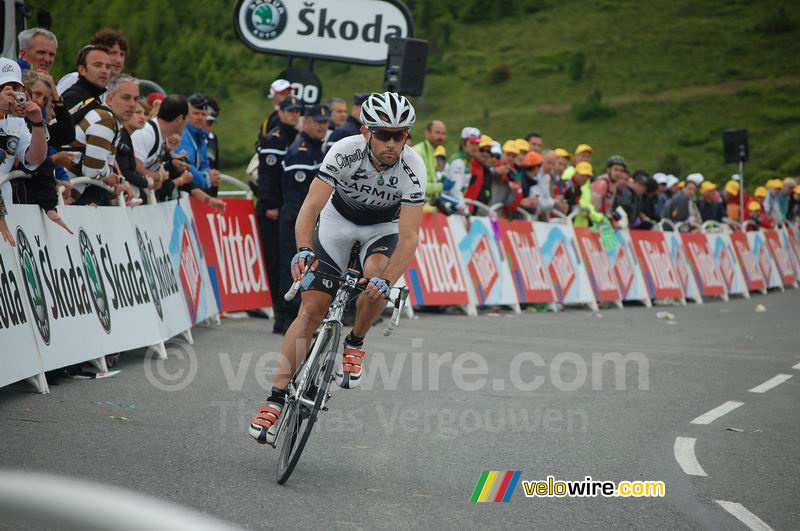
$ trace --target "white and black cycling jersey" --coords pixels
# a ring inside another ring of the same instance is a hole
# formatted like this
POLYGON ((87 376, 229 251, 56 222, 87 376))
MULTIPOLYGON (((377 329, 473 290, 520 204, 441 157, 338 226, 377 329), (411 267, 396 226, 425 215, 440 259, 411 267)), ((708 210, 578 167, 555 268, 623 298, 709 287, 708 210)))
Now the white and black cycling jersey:
POLYGON ((343 217, 358 225, 368 225, 392 221, 398 218, 401 204, 420 206, 424 204, 427 179, 425 166, 420 156, 408 146, 404 146, 402 153, 396 164, 381 173, 373 165, 368 154, 367 140, 361 135, 343 138, 331 146, 319 168, 318 177, 335 189, 329 202, 343 217))

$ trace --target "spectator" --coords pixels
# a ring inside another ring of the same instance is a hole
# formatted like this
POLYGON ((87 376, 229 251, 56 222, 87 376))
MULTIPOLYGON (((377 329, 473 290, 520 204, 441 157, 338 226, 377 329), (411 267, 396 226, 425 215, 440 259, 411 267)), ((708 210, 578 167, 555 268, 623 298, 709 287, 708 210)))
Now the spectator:
MULTIPOLYGON (((353 103, 350 114, 343 125, 335 129, 333 133, 328 137, 327 144, 327 148, 331 145, 342 138, 355 135, 360 134, 361 123, 360 118, 362 105, 369 97, 371 93, 354 93, 353 103)), ((409 139, 410 142, 410 134, 409 139)))
POLYGON ((31 28, 20 32, 18 36, 19 52, 19 56, 18 63, 22 71, 23 75, 29 70, 33 70, 38 73, 49 73, 53 65, 57 53, 58 43, 55 35, 51 32, 42 28, 31 28))
POLYGON ((73 119, 73 123, 77 125, 88 112, 102 104, 101 97, 105 92, 111 76, 111 63, 107 47, 102 45, 86 45, 79 53, 77 57, 77 81, 65 90, 58 90, 65 105, 73 119))
POLYGON ((583 162, 587 162, 592 163, 592 158, 593 152, 591 146, 585 144, 581 144, 576 147, 575 154, 575 163, 583 162))
POLYGON ((500 160, 496 162, 491 187, 490 206, 499 203, 503 205, 505 213, 510 215, 515 212, 522 198, 522 177, 517 164, 520 159, 519 145, 516 140, 508 140, 503 145, 500 160))
MULTIPOLYGON (((116 31, 108 29, 104 29, 99 31, 94 35, 85 49, 91 47, 100 47, 104 48, 108 54, 110 72, 108 79, 118 75, 124 70, 125 60, 127 56, 128 46, 127 39, 120 33, 116 31)), ((78 81, 80 74, 80 69, 77 71, 66 75, 59 80, 57 87, 58 92, 63 96, 66 91, 78 81)), ((101 102, 105 103, 105 95, 101 94, 100 97, 101 102)), ((68 104, 68 109, 72 106, 68 104)))
POLYGON ((790 205, 793 193, 793 189, 798 185, 795 179, 791 177, 785 177, 782 182, 783 189, 781 195, 781 211, 784 219, 787 219, 790 205))
POLYGON ((575 169, 571 165, 571 158, 567 150, 563 148, 557 148, 553 151, 557 157, 556 167, 557 171, 560 171, 559 180, 569 181, 575 169))
MULTIPOLYGON (((296 252, 295 225, 303 201, 323 159, 322 142, 325 136, 330 118, 330 109, 324 105, 314 105, 307 111, 302 124, 302 130, 286 152, 282 182, 283 203, 280 210, 279 223, 280 255, 279 264, 281 281, 278 293, 282 295, 288 291, 292 283, 290 263, 296 252)), ((293 321, 299 308, 299 301, 297 299, 283 305, 285 323, 286 327, 293 321)))
POLYGON ((516 164, 521 165, 522 161, 522 157, 530 151, 531 151, 530 146, 527 140, 519 138, 515 140, 516 143, 521 156, 516 164))
MULTIPOLYGON (((66 169, 71 179, 79 177, 87 177, 102 181, 106 184, 115 188, 114 195, 124 192, 131 198, 133 191, 129 186, 122 183, 115 171, 114 160, 121 127, 120 122, 124 123, 133 116, 139 92, 137 81, 130 76, 122 75, 113 79, 109 86, 108 105, 93 107, 75 127, 76 139, 72 146, 78 147, 78 151, 73 153, 73 159, 66 164, 66 169)), ((81 194, 74 204, 83 205, 109 205, 107 192, 98 186, 75 185, 75 190, 81 194)))
POLYGON ((591 179, 593 175, 593 170, 590 163, 584 161, 576 164, 574 172, 568 184, 564 197, 570 212, 577 210, 578 214, 573 218, 573 226, 588 226, 591 224, 599 225, 607 221, 603 215, 595 210, 591 200, 591 179))
POLYGON ((473 159, 478 156, 481 139, 481 132, 475 127, 466 127, 461 130, 459 145, 459 149, 450 160, 445 171, 446 177, 443 183, 443 192, 454 209, 466 214, 465 204, 463 200, 465 191, 471 182, 471 175, 470 171, 473 159))
POLYGON ((154 186, 152 178, 146 177, 136 169, 136 158, 131 136, 134 132, 143 128, 147 122, 147 115, 145 107, 141 100, 137 100, 134 112, 130 119, 124 122, 120 131, 116 155, 116 161, 121 174, 134 188, 134 194, 137 198, 141 196, 143 191, 154 186))
POLYGON ((331 118, 323 145, 323 152, 327 152, 329 139, 334 130, 342 126, 346 123, 348 115, 347 110, 347 103, 342 99, 337 97, 330 100, 329 99, 328 106, 331 110, 331 118))
POLYGON ((273 104, 273 109, 267 119, 265 119, 260 128, 257 143, 273 129, 278 126, 279 119, 278 116, 279 105, 281 101, 293 95, 293 93, 290 82, 284 79, 276 79, 270 86, 269 96, 273 104))
POLYGON ((700 187, 700 193, 701 197, 697 200, 697 205, 702 221, 716 221, 721 223, 726 215, 725 209, 717 191, 717 185, 709 181, 703 181, 700 187))
POLYGON ((693 199, 697 189, 697 184, 693 181, 686 181, 684 187, 672 197, 665 207, 667 213, 665 217, 676 223, 687 221, 697 224, 701 223, 702 218, 693 199))
POLYGON ((642 214, 643 201, 649 185, 651 178, 648 173, 638 169, 632 179, 620 179, 617 183, 617 192, 614 199, 613 210, 612 216, 616 223, 621 221, 620 209, 624 212, 627 219, 627 223, 621 223, 622 227, 626 226, 635 229, 639 229, 644 221, 642 214))
MULTIPOLYGON (((740 219, 740 197, 739 199, 740 186, 738 181, 733 179, 728 181, 725 185, 723 193, 723 198, 725 205, 727 217, 731 220, 738 222, 740 219)), ((744 202, 745 206, 749 204, 749 199, 745 193, 744 202)))
POLYGON ((758 230, 759 228, 770 229, 774 227, 773 223, 767 214, 763 211, 762 206, 757 200, 752 200, 747 203, 747 207, 749 218, 756 226, 748 225, 747 230, 752 231, 758 230))
POLYGON ((679 180, 673 175, 670 174, 665 176, 664 192, 657 198, 656 208, 659 216, 662 218, 666 217, 666 205, 678 190, 679 180))
POLYGON ((158 114, 159 109, 161 104, 167 95, 159 92, 152 92, 147 96, 146 101, 150 108, 150 110, 148 113, 148 119, 155 118, 158 114))
POLYGON ((302 104, 292 95, 280 102, 278 111, 279 125, 262 138, 259 144, 258 154, 259 158, 256 214, 258 220, 266 266, 270 292, 274 294, 273 301, 275 321, 273 327, 273 333, 284 334, 290 323, 284 316, 284 303, 280 291, 280 272, 279 215, 283 200, 282 194, 283 160, 287 150, 293 143, 298 133, 297 128, 302 104))
POLYGON ((537 152, 541 154, 542 151, 543 141, 542 135, 536 132, 532 132, 527 135, 526 139, 529 144, 529 150, 537 152))
POLYGON ((523 177, 523 197, 520 202, 520 206, 530 213, 535 215, 541 219, 547 219, 549 214, 555 206, 555 202, 551 195, 550 176, 542 170, 543 160, 540 154, 536 151, 529 151, 524 157, 522 162, 521 169, 523 177))
MULTIPOLYGON (((56 187, 55 163, 51 157, 45 157, 44 161, 32 172, 30 179, 17 179, 12 182, 14 204, 36 204, 45 212, 48 218, 69 230, 61 219, 56 210, 58 202, 56 187)), ((46 116, 50 112, 56 117, 48 128, 51 140, 59 143, 67 143, 74 140, 74 127, 62 103, 58 107, 57 114, 51 110, 51 98, 57 95, 53 86, 49 85, 47 80, 34 71, 29 71, 24 78, 26 92, 30 100, 37 104, 46 116)), ((48 155, 52 148, 48 147, 48 155)))
POLYGON ((437 200, 442 191, 443 187, 442 183, 437 181, 435 149, 444 144, 446 137, 446 128, 444 123, 438 120, 433 120, 426 125, 423 141, 413 146, 413 148, 420 156, 425 164, 427 174, 426 197, 426 202, 433 205, 437 200))
POLYGON ((15 247, 16 243, 8 227, 6 220, 7 212, 4 200, 2 195, 0 195, 0 234, 2 238, 10 245, 15 247))
MULTIPOLYGON (((45 125, 42 118, 42 109, 29 98, 24 104, 17 105, 15 93, 24 90, 21 75, 21 70, 17 62, 6 58, 0 58, 0 122, 0 176, 9 173, 17 160, 24 168, 33 172, 47 157, 47 142, 45 134, 45 125), (28 130, 26 118, 32 127, 32 131, 28 130)), ((8 205, 12 203, 12 185, 7 182, 0 189, 0 194, 8 205)))
POLYGON ((436 147, 434 153, 436 160, 436 165, 437 181, 442 182, 444 178, 444 170, 446 165, 447 157, 447 153, 446 149, 443 144, 436 147))
MULTIPOLYGON (((643 230, 652 230, 656 224, 660 221, 661 217, 657 210, 657 203, 659 196, 659 191, 660 185, 652 176, 647 180, 645 192, 642 198, 639 216, 640 222, 639 228, 643 230)), ((633 175, 635 181, 637 173, 645 173, 643 172, 637 172, 633 175)))
POLYGON ((694 182, 698 190, 704 181, 704 177, 702 174, 698 173, 691 173, 686 177, 686 181, 689 182, 694 182))
POLYGON ((793 187, 792 193, 792 197, 789 206, 787 214, 787 220, 791 222, 797 222, 800 218, 800 185, 793 187))
POLYGON ((766 186, 758 186, 755 190, 753 195, 755 200, 761 204, 763 209, 764 202, 768 194, 766 186))
MULTIPOLYGON (((619 189, 623 191, 627 189, 627 164, 624 158, 618 155, 614 155, 609 158, 607 162, 607 172, 597 177, 591 186, 591 200, 595 210, 610 218, 614 209, 615 197, 619 189)), ((587 146, 582 144, 583 151, 576 155, 576 161, 579 156, 585 158, 587 152, 590 156, 592 151, 586 151, 587 146)))
MULTIPOLYGON (((208 97, 208 112, 206 120, 205 129, 208 135, 207 142, 207 150, 210 168, 214 170, 219 170, 220 163, 219 156, 220 151, 219 147, 218 136, 213 130, 219 116, 220 108, 216 98, 208 97)), ((216 192, 210 195, 216 195, 216 192)))
MULTIPOLYGON (((784 218, 782 206, 783 182, 779 179, 769 179, 766 186, 768 192, 763 204, 763 214, 769 217, 775 225, 783 224, 784 218)), ((786 202, 788 208, 788 197, 786 202)))
POLYGON ((209 102, 208 97, 201 93, 196 93, 188 98, 189 110, 180 143, 175 150, 175 155, 184 156, 188 166, 188 170, 192 174, 194 185, 210 195, 215 196, 220 180, 219 170, 211 169, 207 151, 207 143, 208 133, 206 132, 209 102))
MULTIPOLYGON (((465 198, 480 202, 489 205, 491 197, 492 183, 496 171, 495 166, 496 163, 491 151, 494 140, 487 135, 481 135, 478 146, 480 146, 475 157, 473 157, 470 163, 470 178, 469 185, 464 194, 465 198)), ((478 211, 477 214, 484 215, 485 213, 478 211)))

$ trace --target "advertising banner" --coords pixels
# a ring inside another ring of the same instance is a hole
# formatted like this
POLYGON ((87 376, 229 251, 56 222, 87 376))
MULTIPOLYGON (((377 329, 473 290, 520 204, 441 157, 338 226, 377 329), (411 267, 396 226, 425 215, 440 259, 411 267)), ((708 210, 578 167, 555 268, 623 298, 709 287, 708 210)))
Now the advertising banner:
POLYGON ((684 291, 678 274, 675 269, 672 258, 665 239, 665 233, 658 231, 630 230, 630 234, 634 249, 643 273, 648 291, 651 299, 663 299, 668 298, 683 299, 684 291))
POLYGON ((780 233, 775 230, 764 230, 763 233, 772 257, 784 286, 794 285, 797 279, 794 266, 789 255, 791 251, 788 247, 784 247, 784 243, 780 233))
POLYGON ((25 288, 27 300, 32 310, 35 332, 44 370, 50 370, 115 353, 159 342, 156 310, 137 243, 130 226, 126 209, 117 207, 59 207, 60 215, 75 233, 71 235, 62 228, 44 218, 39 208, 34 206, 15 206, 11 216, 14 221, 19 263, 25 271, 25 288))
POLYGON ((694 277, 691 272, 691 266, 685 253, 680 235, 676 232, 664 232, 664 238, 670 253, 670 258, 680 281, 685 298, 691 299, 698 303, 702 303, 702 296, 698 288, 694 277))
POLYGON ((474 217, 468 219, 469 228, 465 228, 465 219, 459 216, 450 216, 447 221, 453 235, 463 267, 472 283, 471 302, 477 305, 505 305, 518 306, 518 300, 505 252, 501 252, 502 239, 499 233, 499 228, 494 221, 483 217, 474 217))
POLYGON ((702 297, 718 297, 727 298, 727 293, 725 283, 714 259, 709 243, 705 234, 701 232, 680 233, 685 253, 688 258, 688 262, 691 267, 696 285, 702 297))
POLYGON ((751 231, 746 233, 750 249, 767 284, 768 289, 775 288, 779 288, 783 289, 783 283, 777 266, 768 247, 767 241, 763 233, 760 229, 759 231, 751 231))
MULTIPOLYGON (((154 299, 158 318, 159 341, 165 341, 189 329, 192 325, 180 281, 173 266, 169 248, 172 228, 168 226, 164 208, 157 204, 155 205, 144 205, 128 210, 128 218, 140 251, 148 280, 148 286, 154 299)), ((175 202, 163 203, 175 205, 175 202)))
POLYGON ((728 294, 742 295, 749 299, 749 292, 742 272, 733 247, 729 233, 717 232, 705 233, 712 253, 712 256, 725 284, 726 290, 728 294))
POLYGON ((566 304, 587 304, 596 309, 596 303, 589 278, 584 266, 582 258, 576 244, 573 226, 552 223, 533 222, 534 230, 537 241, 540 245, 541 254, 549 274, 559 302, 566 304))
POLYGON ((637 260, 631 239, 629 229, 615 230, 615 236, 619 245, 606 248, 609 262, 614 271, 623 296, 623 300, 630 301, 644 301, 647 306, 651 305, 641 268, 637 260))
POLYGON ((795 269, 795 274, 796 278, 800 278, 800 241, 798 238, 797 229, 791 224, 789 224, 780 230, 784 243, 784 247, 786 248, 795 269))
MULTIPOLYGON (((0 387, 31 377, 42 372, 43 368, 31 321, 31 313, 26 292, 27 281, 24 275, 33 274, 34 269, 32 257, 26 253, 22 268, 17 268, 17 249, 7 245, 5 241, 0 241, 0 387)), ((43 305, 39 304, 42 294, 34 291, 33 298, 38 310, 44 311, 43 305)), ((15 234, 15 226, 9 222, 9 230, 15 234)), ((16 215, 17 207, 11 207, 12 215, 16 215)), ((40 286, 35 280, 31 279, 33 286, 40 286)), ((9 216, 9 221, 15 219, 9 216)))
POLYGON ((499 224, 503 239, 503 246, 511 269, 518 298, 521 303, 549 303, 556 302, 556 297, 535 238, 532 222, 520 220, 509 221, 501 218, 499 224))
POLYGON ((212 287, 218 306, 223 312, 268 308, 272 306, 268 285, 268 279, 252 201, 247 199, 226 198, 226 211, 221 215, 198 200, 191 199, 191 204, 201 245, 205 253, 205 258, 212 287))
POLYGON ((753 254, 750 245, 749 240, 746 234, 740 231, 735 231, 730 234, 731 242, 747 286, 748 291, 765 291, 767 286, 766 281, 761 265, 753 254))
POLYGON ((469 303, 469 298, 467 284, 459 261, 457 248, 448 225, 447 217, 439 213, 423 215, 418 244, 414 257, 404 275, 410 290, 410 298, 413 305, 422 306, 465 305, 469 303))
POLYGON ((606 302, 621 301, 622 295, 601 240, 601 234, 589 227, 574 227, 577 242, 585 263, 595 298, 596 302, 606 302))

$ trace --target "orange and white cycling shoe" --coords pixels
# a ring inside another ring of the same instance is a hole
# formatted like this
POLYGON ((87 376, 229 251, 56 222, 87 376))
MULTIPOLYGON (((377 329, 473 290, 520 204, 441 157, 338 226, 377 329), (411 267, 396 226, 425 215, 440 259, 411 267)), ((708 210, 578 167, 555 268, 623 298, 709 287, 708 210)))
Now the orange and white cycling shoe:
POLYGON ((345 344, 342 356, 341 363, 337 365, 335 376, 336 383, 343 389, 351 389, 359 386, 361 381, 363 361, 366 353, 362 348, 345 344))
POLYGON ((259 412, 251 421, 248 432, 260 444, 273 444, 277 433, 277 422, 282 412, 283 404, 267 401, 265 405, 259 407, 259 412))

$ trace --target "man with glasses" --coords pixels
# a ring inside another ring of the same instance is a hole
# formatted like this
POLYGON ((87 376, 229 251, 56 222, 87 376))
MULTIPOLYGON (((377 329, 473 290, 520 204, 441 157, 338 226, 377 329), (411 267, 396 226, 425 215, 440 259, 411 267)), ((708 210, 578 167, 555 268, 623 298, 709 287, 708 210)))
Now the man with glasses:
MULTIPOLYGON (((320 271, 337 275, 347 268, 352 245, 358 240, 362 244, 360 256, 366 290, 357 300, 357 313, 354 327, 346 338, 343 356, 336 369, 336 381, 342 388, 349 389, 360 385, 364 355, 363 342, 370 327, 385 306, 390 287, 401 277, 414 255, 417 245, 425 198, 426 170, 421 157, 404 143, 415 120, 415 111, 406 98, 390 92, 371 94, 361 108, 362 134, 342 139, 331 147, 318 170, 309 171, 305 177, 310 178, 316 173, 295 225, 297 251, 291 262, 293 280, 301 280, 307 263, 312 263, 320 271)), ((321 323, 338 287, 310 274, 303 292, 299 314, 287 331, 281 354, 282 360, 267 402, 251 422, 249 433, 260 443, 273 442, 275 435, 273 428, 283 408, 286 388, 298 362, 304 357, 313 333, 321 323)))
POLYGON ((216 195, 220 179, 219 171, 211 168, 208 156, 207 147, 208 132, 206 131, 207 125, 209 102, 208 97, 201 93, 195 93, 188 98, 189 109, 181 141, 174 151, 176 156, 183 158, 188 167, 188 171, 193 175, 193 182, 196 187, 211 195, 216 195))
POLYGON ((280 102, 278 109, 279 124, 260 140, 258 150, 258 179, 256 213, 258 219, 263 251, 266 263, 269 286, 272 297, 275 320, 272 333, 284 334, 288 326, 283 312, 284 302, 279 292, 280 285, 279 238, 279 215, 283 200, 282 196, 283 160, 289 147, 298 135, 297 127, 300 117, 302 105, 293 95, 280 102))

